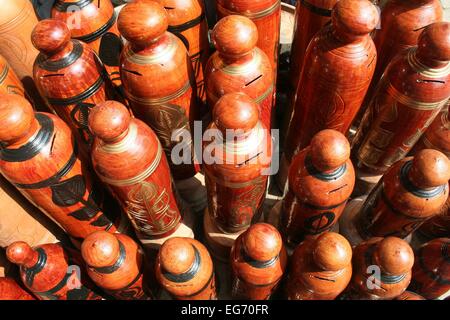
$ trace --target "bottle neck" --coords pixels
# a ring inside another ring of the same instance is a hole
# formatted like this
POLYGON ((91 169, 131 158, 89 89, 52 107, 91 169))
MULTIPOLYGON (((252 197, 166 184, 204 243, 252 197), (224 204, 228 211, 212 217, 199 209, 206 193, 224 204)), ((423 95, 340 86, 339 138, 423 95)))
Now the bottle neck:
POLYGON ((21 137, 15 140, 8 143, 7 147, 14 149, 19 148, 29 142, 33 137, 37 135, 37 134, 41 128, 41 126, 38 121, 34 118, 32 123, 27 133, 21 137))
POLYGON ((48 53, 47 56, 48 56, 50 60, 54 61, 63 59, 73 51, 73 42, 71 41, 69 41, 66 46, 62 49, 56 52, 48 53))
POLYGON ((228 55, 221 52, 219 52, 219 54, 222 59, 227 65, 234 64, 244 64, 250 62, 254 59, 255 54, 255 50, 251 50, 251 51, 242 55, 228 55))

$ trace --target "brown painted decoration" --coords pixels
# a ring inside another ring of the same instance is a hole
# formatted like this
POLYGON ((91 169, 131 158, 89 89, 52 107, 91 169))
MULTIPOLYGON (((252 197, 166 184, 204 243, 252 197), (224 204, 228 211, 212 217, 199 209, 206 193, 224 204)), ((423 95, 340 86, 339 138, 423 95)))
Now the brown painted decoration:
POLYGON ((413 158, 409 157, 394 164, 383 177, 371 192, 358 213, 352 217, 344 215, 343 219, 351 221, 350 226, 340 232, 352 238, 349 234, 358 234, 357 238, 367 239, 371 237, 382 237, 393 236, 404 238, 408 236, 417 229, 428 219, 439 214, 443 209, 449 195, 450 162, 446 156, 437 150, 424 149, 413 158))
POLYGON ((418 46, 402 52, 400 56, 393 60, 387 68, 369 107, 364 116, 355 139, 355 164, 360 172, 376 175, 383 174, 395 162, 405 157, 439 113, 441 109, 446 103, 450 96, 450 23, 441 22, 430 25, 423 30, 419 39, 418 46))
POLYGON ((281 236, 276 228, 271 225, 264 223, 258 223, 253 225, 246 231, 237 238, 232 248, 230 261, 233 274, 232 293, 233 299, 268 300, 278 287, 286 268, 287 260, 287 254, 281 236))
POLYGON ((140 239, 151 239, 164 237, 174 233, 181 221, 181 217, 174 194, 173 185, 167 161, 161 145, 154 132, 144 122, 132 117, 126 107, 117 101, 107 101, 93 108, 89 117, 89 126, 95 137, 91 155, 94 169, 101 180, 109 187, 119 200, 123 210, 129 217, 140 239))
POLYGON ((32 107, 26 99, 18 95, 0 95, 0 121, 2 125, 0 132, 0 141, 2 145, 0 152, 0 172, 11 183, 29 200, 36 206, 62 226, 69 235, 77 240, 85 237, 96 230, 106 230, 113 232, 117 229, 102 211, 103 190, 92 178, 85 162, 78 154, 77 144, 69 127, 60 119, 54 115, 46 113, 34 113, 32 107))
POLYGON ((309 44, 318 31, 331 20, 332 10, 338 0, 303 0, 297 2, 295 19, 294 34, 292 45, 290 63, 290 79, 291 90, 296 91, 300 78, 300 76, 306 51, 309 44))
POLYGON ((0 300, 35 300, 37 299, 25 290, 13 279, 12 278, 0 277, 0 300))
POLYGON ((174 298, 180 300, 213 300, 217 299, 215 283, 215 277, 213 264, 210 256, 206 248, 199 242, 193 239, 181 237, 176 237, 168 240, 162 245, 159 251, 156 262, 156 277, 161 286, 174 298))
POLYGON ((384 238, 373 238, 358 245, 353 251, 353 273, 351 281, 346 291, 344 292, 343 297, 352 299, 375 300, 391 300, 402 294, 406 289, 410 283, 414 261, 414 253, 411 247, 405 241, 395 237, 388 237, 384 238))
POLYGON ((91 290, 91 285, 88 281, 88 276, 80 266, 79 262, 71 257, 65 249, 59 244, 46 244, 32 248, 27 243, 19 241, 10 245, 7 250, 7 256, 10 261, 20 266, 20 277, 25 286, 36 296, 41 300, 99 300, 103 298, 91 290))
POLYGON ((309 147, 303 150, 294 157, 289 170, 289 187, 288 192, 283 201, 281 211, 280 229, 288 245, 296 245, 306 238, 315 237, 332 229, 340 217, 353 190, 355 182, 355 175, 353 166, 350 160, 350 144, 344 135, 335 130, 327 129, 321 131, 314 136, 309 147))
POLYGON ((352 249, 348 241, 342 236, 333 232, 328 232, 323 234, 316 239, 309 239, 301 243, 295 250, 291 259, 290 271, 286 283, 286 292, 288 300, 334 300, 347 286, 351 280, 352 272, 352 249))
POLYGON ((285 150, 286 158, 289 163, 294 155, 299 151, 308 146, 313 136, 318 132, 324 129, 333 129, 346 134, 361 105, 372 78, 376 63, 377 57, 376 49, 370 34, 376 27, 379 19, 377 8, 370 2, 366 0, 341 0, 335 5, 332 15, 332 23, 326 26, 312 39, 305 56, 304 67, 301 75, 293 110, 293 114, 286 140, 285 150))
POLYGON ((78 40, 71 40, 69 29, 63 21, 48 19, 39 22, 34 29, 32 35, 32 41, 36 48, 41 52, 36 59, 34 66, 34 77, 42 95, 46 97, 53 110, 74 130, 83 152, 87 154, 93 141, 93 136, 89 130, 87 121, 90 110, 98 103, 112 98, 111 86, 109 80, 105 80, 104 69, 93 51, 89 46, 78 40))
POLYGON ((116 88, 121 88, 121 83, 119 65, 120 56, 123 45, 116 23, 117 17, 115 13, 114 8, 110 0, 56 0, 51 13, 52 18, 66 23, 71 32, 71 37, 88 44, 98 55, 105 66, 110 79, 116 88))
POLYGON ((450 238, 437 238, 423 245, 416 251, 415 262, 413 270, 413 278, 409 289, 420 294, 428 299, 443 299, 444 297, 448 297, 450 290, 450 258, 449 254, 450 242, 450 238))
POLYGON ((260 107, 260 116, 263 123, 269 128, 271 128, 272 115, 274 99, 273 93, 275 89, 274 79, 269 60, 267 56, 261 49, 256 47, 258 36, 258 31, 255 24, 249 19, 245 17, 236 15, 231 15, 222 19, 217 23, 212 32, 212 40, 217 50, 211 57, 208 62, 205 72, 207 97, 209 106, 211 109, 223 94, 239 92, 245 93, 255 101, 260 107))
POLYGON ((99 231, 89 235, 83 242, 81 248, 82 256, 87 265, 87 272, 90 277, 98 286, 117 299, 122 300, 151 300, 150 290, 147 286, 147 274, 144 274, 144 255, 143 251, 135 241, 126 235, 120 234, 111 234, 103 231, 99 231))
POLYGON ((244 0, 216 0, 218 17, 221 18, 231 15, 242 15, 252 20, 255 24, 258 30, 259 35, 257 46, 269 57, 272 68, 276 73, 278 62, 278 57, 280 33, 281 11, 281 0, 254 0, 250 1, 244 0))
POLYGON ((206 137, 204 144, 204 165, 205 179, 208 196, 208 210, 216 225, 226 233, 235 233, 247 229, 253 221, 257 221, 262 213, 262 207, 266 191, 271 161, 271 139, 269 131, 259 118, 258 105, 247 95, 240 93, 232 93, 224 96, 218 101, 213 110, 213 121, 208 128, 207 133, 211 131, 211 136, 206 137))
POLYGON ((121 33, 129 42, 125 47, 121 56, 121 75, 126 95, 135 115, 153 129, 158 137, 167 156, 174 179, 179 180, 192 178, 199 169, 198 165, 194 162, 192 139, 189 135, 199 111, 196 95, 195 77, 187 50, 182 41, 172 33, 167 32, 169 19, 163 6, 153 1, 141 1, 127 4, 120 12, 118 20, 118 26, 121 33), (174 153, 187 160, 180 164, 174 164, 171 157, 171 152, 174 147, 184 147, 174 153))
POLYGON ((0 54, 0 93, 18 94, 22 96, 25 96, 24 88, 21 82, 18 77, 5 59, 0 54))

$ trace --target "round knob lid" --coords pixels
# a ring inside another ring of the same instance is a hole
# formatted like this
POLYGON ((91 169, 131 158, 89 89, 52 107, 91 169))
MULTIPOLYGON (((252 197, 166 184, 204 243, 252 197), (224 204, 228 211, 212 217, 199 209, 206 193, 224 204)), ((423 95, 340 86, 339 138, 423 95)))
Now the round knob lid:
POLYGON ((423 189, 440 186, 448 183, 450 176, 450 162, 447 156, 438 150, 430 149, 424 149, 415 154, 409 174, 411 182, 417 187, 423 189))
POLYGON ((437 22, 427 26, 425 29, 424 29, 419 37, 418 44, 418 54, 425 59, 435 60, 442 61, 450 61, 450 23, 446 22, 437 22))
POLYGON ((400 275, 406 273, 410 271, 414 263, 414 254, 412 249, 407 242, 399 238, 395 237, 386 237, 378 243, 374 253, 374 262, 386 273, 393 275, 400 275))
POLYGON ((106 142, 111 142, 116 140, 122 136, 128 130, 131 120, 130 114, 127 108, 121 103, 112 100, 110 101, 106 101, 95 106, 91 111, 89 115, 89 128, 94 135, 106 142))
POLYGON ((216 48, 222 55, 235 56, 241 56, 247 54, 255 48, 258 40, 258 31, 256 25, 247 17, 236 15, 231 15, 223 18, 217 23, 212 32, 212 40, 216 48))
POLYGON ((346 137, 340 132, 331 129, 327 129, 319 132, 312 138, 310 146, 310 153, 312 165, 318 170, 324 172, 339 168, 341 166, 350 158, 350 145, 346 137))
POLYGON ((25 242, 21 241, 17 241, 8 246, 6 252, 7 257, 9 261, 18 265, 29 265, 32 261, 36 254, 34 250, 25 242))
POLYGON ((184 238, 178 237, 167 239, 161 247, 159 254, 161 266, 162 270, 164 270, 172 274, 177 275, 182 274, 186 272, 191 268, 194 263, 195 259, 195 251, 193 245, 188 241, 184 238))
POLYGON ((339 0, 333 9, 332 14, 333 27, 342 34, 346 35, 361 36, 366 35, 373 31, 378 24, 380 18, 379 13, 375 5, 373 5, 369 0, 339 0))
POLYGON ((105 231, 96 231, 85 238, 82 244, 81 249, 82 256, 85 261, 89 266, 98 268, 103 267, 111 266, 116 262, 118 257, 120 253, 120 248, 118 239, 114 235, 109 233, 105 231))
POLYGON ((162 5, 153 1, 139 1, 130 3, 124 6, 120 12, 118 18, 118 27, 121 34, 130 42, 134 44, 144 46, 157 40, 165 33, 168 27, 168 19, 166 11, 162 5))
POLYGON ((31 40, 36 49, 44 53, 48 54, 57 52, 61 50, 70 42, 71 38, 71 33, 67 25, 63 21, 51 19, 47 19, 39 22, 34 28, 31 35, 31 40))
POLYGON ((346 267, 351 263, 352 253, 352 248, 348 241, 342 235, 332 232, 327 232, 318 237, 314 244, 313 257, 314 261, 318 267, 324 270, 329 271, 337 271, 342 269, 346 267))
POLYGON ((263 223, 256 223, 248 228, 248 230, 244 233, 243 238, 243 247, 247 255, 254 260, 259 261, 268 261, 276 257, 280 253, 282 246, 282 239, 280 234, 276 228, 269 224, 263 223))
POLYGON ((248 132, 257 125, 259 118, 259 107, 250 97, 242 93, 231 93, 225 95, 218 100, 213 110, 213 118, 217 128, 225 134, 227 129, 232 130, 241 130, 244 132, 248 132))
POLYGON ((35 119, 34 111, 30 103, 22 96, 14 94, 1 94, 0 97, 0 141, 9 144, 19 139, 28 133, 35 119))

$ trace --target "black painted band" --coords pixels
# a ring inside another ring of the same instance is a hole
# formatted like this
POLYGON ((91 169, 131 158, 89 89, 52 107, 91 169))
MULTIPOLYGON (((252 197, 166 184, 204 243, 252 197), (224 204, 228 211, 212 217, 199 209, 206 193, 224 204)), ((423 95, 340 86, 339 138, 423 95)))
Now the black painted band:
POLYGON ((402 167, 400 171, 400 181, 404 188, 411 193, 418 197, 423 198, 432 198, 437 196, 441 194, 445 189, 446 184, 434 188, 426 189, 422 189, 415 187, 408 177, 408 174, 412 166, 412 160, 405 163, 402 167))
POLYGON ((52 119, 46 115, 41 113, 36 113, 35 116, 41 127, 35 137, 30 141, 24 145, 19 148, 15 149, 7 149, 9 148, 0 149, 0 159, 7 162, 22 162, 31 159, 41 152, 42 149, 50 142, 54 132, 54 124, 52 119))
MULTIPOLYGON (((407 274, 393 275, 391 275, 381 272, 380 277, 380 282, 386 284, 395 284, 400 282, 405 279, 405 278, 407 274)), ((367 266, 377 265, 375 264, 373 260, 373 255, 376 249, 376 247, 377 243, 373 243, 367 250, 365 254, 365 258, 367 266)))
POLYGON ((200 267, 201 263, 201 259, 200 254, 197 248, 193 245, 192 246, 195 252, 195 256, 194 261, 192 265, 189 270, 184 273, 180 274, 174 274, 164 271, 162 272, 165 278, 167 278, 169 281, 177 283, 181 283, 186 282, 194 278, 198 271, 200 267))
POLYGON ((60 71, 60 70, 69 66, 76 62, 80 58, 83 53, 83 46, 80 42, 76 40, 72 40, 73 47, 71 52, 66 56, 58 60, 53 61, 48 59, 47 56, 41 53, 38 56, 36 62, 39 67, 45 70, 53 72, 60 71))
POLYGON ((43 248, 37 248, 36 251, 38 254, 38 259, 35 265, 30 268, 23 268, 23 270, 25 274, 25 279, 27 286, 31 287, 33 284, 34 279, 35 275, 42 271, 44 268, 47 261, 47 256, 43 248))
POLYGON ((93 2, 93 0, 81 0, 74 2, 65 2, 61 0, 59 0, 55 3, 54 8, 60 12, 67 12, 67 11, 71 6, 75 6, 79 8, 77 9, 81 9, 87 6, 93 2))
POLYGON ((310 11, 315 14, 326 17, 331 17, 332 13, 332 10, 319 7, 316 6, 310 3, 305 0, 301 0, 301 2, 302 6, 303 6, 310 11))
POLYGON ((9 65, 7 64, 5 64, 4 68, 1 73, 0 76, 0 83, 2 83, 6 78, 8 74, 9 70, 9 65))
POLYGON ((116 271, 122 266, 125 261, 126 257, 126 250, 122 242, 120 240, 119 243, 119 256, 117 260, 113 265, 105 267, 97 267, 93 269, 99 273, 106 274, 110 274, 116 271))
POLYGON ((330 181, 335 180, 339 178, 345 174, 346 170, 346 163, 345 163, 334 171, 330 173, 325 173, 318 170, 313 166, 310 156, 306 156, 305 161, 305 167, 309 174, 323 181, 330 181))
POLYGON ((75 163, 77 158, 78 150, 76 142, 74 142, 74 149, 72 154, 70 158, 66 164, 53 176, 47 179, 37 183, 30 184, 26 184, 14 183, 14 184, 17 188, 24 189, 39 189, 49 187, 56 183, 58 183, 60 179, 66 175, 73 167, 75 163))
POLYGON ((176 33, 180 33, 185 31, 201 23, 205 18, 205 14, 203 12, 200 16, 183 24, 173 26, 169 26, 168 29, 169 32, 176 33))
POLYGON ((278 255, 271 259, 266 261, 263 261, 255 260, 248 256, 243 247, 241 253, 244 260, 244 261, 250 265, 255 268, 262 269, 272 266, 278 259, 279 257, 278 255))
POLYGON ((104 77, 100 76, 93 85, 79 95, 69 98, 53 98, 47 97, 47 99, 51 105, 62 106, 66 106, 76 104, 82 102, 93 95, 94 94, 100 89, 104 82, 104 77))
POLYGON ((83 36, 77 37, 75 38, 86 43, 89 43, 94 41, 98 39, 108 32, 109 29, 115 24, 116 20, 116 15, 114 12, 113 14, 109 20, 101 27, 95 31, 89 34, 83 36))

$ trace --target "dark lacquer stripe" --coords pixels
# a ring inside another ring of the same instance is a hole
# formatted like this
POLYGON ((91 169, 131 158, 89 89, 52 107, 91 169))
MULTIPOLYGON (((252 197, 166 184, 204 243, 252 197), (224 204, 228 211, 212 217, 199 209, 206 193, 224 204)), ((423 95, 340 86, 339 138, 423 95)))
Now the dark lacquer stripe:
POLYGON ((319 7, 316 6, 310 3, 305 0, 301 0, 301 2, 302 6, 303 6, 310 11, 315 14, 326 17, 331 17, 332 13, 332 10, 319 7))
POLYGON ((345 174, 346 170, 346 163, 345 163, 334 171, 329 173, 325 173, 318 170, 313 166, 310 156, 306 156, 305 161, 305 166, 309 174, 323 181, 330 181, 335 180, 339 178, 345 174))
POLYGON ((113 14, 109 20, 101 27, 95 31, 89 34, 77 37, 75 38, 77 39, 84 42, 89 43, 94 41, 98 39, 108 32, 109 29, 113 26, 116 21, 116 15, 114 12, 113 14))
POLYGON ((122 266, 125 261, 126 257, 126 250, 122 242, 120 240, 119 243, 119 256, 117 260, 113 265, 105 267, 99 267, 93 268, 99 273, 106 274, 110 274, 116 271, 122 266))
POLYGON ((76 96, 68 98, 53 98, 47 97, 48 100, 51 105, 62 106, 66 106, 76 104, 82 102, 93 95, 94 94, 100 89, 104 82, 104 77, 100 76, 93 85, 86 90, 80 94, 76 96))
POLYGON ((435 197, 439 195, 444 191, 446 184, 434 188, 426 189, 421 189, 417 187, 412 183, 408 177, 408 174, 412 166, 412 160, 405 163, 402 167, 400 173, 400 180, 404 188, 416 196, 422 198, 431 198, 435 197))
POLYGON ((39 67, 45 70, 53 72, 60 71, 60 70, 69 66, 76 62, 81 56, 83 53, 83 46, 80 42, 76 40, 72 40, 73 46, 72 50, 69 54, 62 58, 54 61, 50 60, 42 53, 38 55, 36 62, 39 67))
POLYGON ((193 245, 192 246, 195 252, 195 258, 193 263, 189 270, 184 273, 180 274, 174 274, 167 272, 163 270, 162 274, 163 274, 165 278, 172 282, 181 283, 186 282, 194 278, 198 271, 200 267, 201 263, 201 259, 200 254, 197 248, 193 245))

